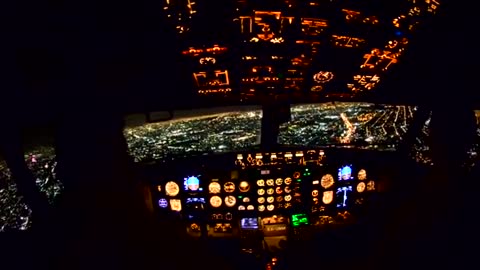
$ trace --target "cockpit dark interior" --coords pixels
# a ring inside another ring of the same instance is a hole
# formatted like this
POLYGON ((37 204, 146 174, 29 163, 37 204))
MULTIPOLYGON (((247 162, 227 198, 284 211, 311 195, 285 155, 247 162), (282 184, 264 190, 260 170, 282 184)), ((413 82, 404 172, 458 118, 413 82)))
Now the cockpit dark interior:
POLYGON ((3 6, 2 72, 0 150, 0 269, 270 269, 459 269, 474 262, 477 232, 475 188, 479 176, 480 126, 480 96, 476 90, 475 8, 464 1, 434 0, 222 0, 60 1, 21 1, 3 6))

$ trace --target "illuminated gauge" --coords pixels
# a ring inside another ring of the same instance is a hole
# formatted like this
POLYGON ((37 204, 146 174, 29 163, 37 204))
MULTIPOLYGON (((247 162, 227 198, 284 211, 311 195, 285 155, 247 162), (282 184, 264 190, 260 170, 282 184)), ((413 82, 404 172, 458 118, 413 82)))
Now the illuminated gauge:
POLYGON ((282 194, 283 193, 283 189, 280 187, 276 187, 275 192, 277 194, 282 194))
POLYGON ((269 188, 267 191, 267 194, 270 195, 274 194, 274 192, 275 192, 273 188, 269 188))
POLYGON ((334 184, 334 179, 332 175, 330 174, 325 174, 321 179, 321 186, 326 189, 332 187, 334 184))
POLYGON ((175 196, 179 194, 180 189, 177 183, 171 181, 167 183, 166 183, 165 187, 166 195, 169 196, 175 196))
POLYGON ((362 180, 360 181, 366 180, 367 176, 366 171, 363 169, 361 169, 358 174, 358 180, 362 180))
POLYGON ((287 193, 287 194, 291 192, 292 191, 290 187, 286 186, 288 187, 285 187, 284 191, 285 189, 285 193, 287 193))
POLYGON ((242 201, 245 203, 251 202, 249 201, 251 200, 247 197, 245 197, 245 199, 244 197, 242 201))
POLYGON ((273 211, 274 209, 274 205, 268 205, 267 208, 268 211, 273 211))
POLYGON ((242 181, 241 183, 240 181, 239 188, 240 192, 248 192, 250 189, 250 184, 246 181, 242 181))
POLYGON ((275 197, 271 196, 267 198, 267 203, 271 203, 270 204, 274 202, 274 198, 275 197))
POLYGON ((319 191, 317 190, 313 190, 312 192, 312 196, 315 197, 317 197, 319 195, 319 191))
POLYGON ((323 89, 323 87, 318 85, 317 86, 313 86, 311 89, 312 92, 321 92, 323 89))
POLYGON ((292 200, 292 196, 290 195, 286 195, 284 198, 286 202, 288 202, 292 200))
POLYGON ((265 181, 261 179, 259 180, 257 180, 257 186, 263 187, 264 185, 265 187, 265 181))
POLYGON ((168 201, 166 199, 162 198, 158 200, 158 204, 160 208, 167 208, 168 206, 168 201))
POLYGON ((244 211, 245 210, 245 206, 241 205, 238 207, 239 212, 240 211, 244 211))
POLYGON ((170 199, 170 204, 171 210, 176 211, 178 212, 182 210, 181 200, 177 199, 170 199))
POLYGON ((265 211, 265 206, 263 205, 259 205, 258 208, 259 211, 261 212, 265 211))
POLYGON ((317 198, 313 198, 313 201, 315 205, 319 204, 319 199, 317 198))
POLYGON ((261 196, 263 196, 265 194, 265 190, 263 189, 259 189, 258 191, 257 189, 257 194, 261 196))
POLYGON ((212 207, 217 208, 221 206, 222 204, 222 199, 218 196, 214 196, 210 198, 210 203, 212 207))
POLYGON ((225 216, 225 219, 228 220, 232 220, 233 219, 233 215, 231 213, 227 213, 225 216))
POLYGON ((272 179, 268 179, 266 182, 267 186, 274 186, 274 180, 272 179))
POLYGON ((290 185, 292 183, 292 179, 289 177, 287 177, 284 182, 286 185, 290 185))
POLYGON ((362 182, 358 183, 358 184, 356 188, 357 192, 361 193, 365 191, 366 187, 366 186, 365 182, 362 182))
POLYGON ((265 203, 265 198, 263 197, 259 197, 257 200, 258 203, 261 204, 265 203))
POLYGON ((161 192, 162 190, 161 185, 158 185, 157 188, 158 192, 161 192))
POLYGON ((283 179, 282 178, 278 178, 275 180, 275 184, 278 185, 282 185, 283 183, 283 179))
POLYGON ((370 181, 368 182, 366 187, 367 191, 374 191, 375 189, 375 183, 374 181, 370 181))
POLYGON ((236 203, 236 198, 233 196, 229 196, 225 197, 225 203, 227 207, 233 207, 236 203))
POLYGON ((209 192, 215 194, 217 194, 221 192, 221 185, 217 182, 213 182, 209 184, 209 192))
POLYGON ((321 71, 317 73, 313 76, 314 81, 318 83, 325 83, 330 81, 334 78, 334 74, 332 72, 326 71, 321 71))
POLYGON ((295 179, 301 178, 299 177, 301 176, 300 172, 294 172, 293 177, 295 179))
POLYGON ((224 188, 225 192, 230 193, 234 192, 235 188, 235 184, 232 182, 228 182, 224 184, 224 188))
POLYGON ((200 229, 199 225, 195 224, 197 223, 193 223, 190 225, 190 229, 193 231, 197 231, 195 232, 200 231, 200 229))
POLYGON ((252 205, 248 205, 247 208, 247 210, 251 211, 254 210, 254 206, 252 205))
POLYGON ((283 197, 281 196, 277 196, 276 201, 278 202, 282 202, 283 201, 283 197))
POLYGON ((323 191, 323 196, 322 201, 324 204, 328 204, 332 203, 333 199, 333 191, 325 191, 324 193, 323 191))

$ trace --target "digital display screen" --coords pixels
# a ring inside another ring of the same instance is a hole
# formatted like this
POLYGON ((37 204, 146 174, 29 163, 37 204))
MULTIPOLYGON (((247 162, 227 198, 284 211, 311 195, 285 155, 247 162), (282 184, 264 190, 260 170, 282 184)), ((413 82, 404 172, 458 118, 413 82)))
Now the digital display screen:
POLYGON ((195 192, 204 190, 200 187, 200 181, 199 177, 201 176, 190 176, 185 178, 184 179, 184 190, 187 191, 191 191, 195 192))
POLYGON ((293 214, 292 217, 292 226, 294 227, 298 227, 302 225, 308 225, 309 223, 308 216, 306 214, 302 213, 303 214, 293 214))
POLYGON ((241 229, 257 229, 259 228, 258 223, 258 219, 256 218, 242 218, 241 221, 241 229))
POLYGON ((158 200, 158 204, 160 208, 167 208, 168 206, 168 201, 166 199, 162 198, 158 200))
POLYGON ((201 203, 205 204, 206 202, 205 198, 187 198, 186 200, 186 204, 195 203, 201 203))
POLYGON ((338 174, 338 178, 341 182, 342 180, 345 181, 351 180, 353 179, 352 172, 352 167, 350 166, 344 166, 340 168, 339 167, 338 174))
POLYGON ((341 187, 337 188, 336 194, 337 204, 337 208, 344 208, 348 206, 350 197, 350 193, 353 191, 352 186, 344 186, 346 187, 341 187))

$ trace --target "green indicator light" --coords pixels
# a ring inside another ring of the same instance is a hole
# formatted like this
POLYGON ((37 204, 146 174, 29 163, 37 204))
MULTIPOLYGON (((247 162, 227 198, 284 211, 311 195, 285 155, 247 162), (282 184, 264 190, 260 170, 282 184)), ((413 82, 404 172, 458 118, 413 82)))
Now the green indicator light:
POLYGON ((238 198, 242 199, 244 197, 242 196, 238 196, 238 198))

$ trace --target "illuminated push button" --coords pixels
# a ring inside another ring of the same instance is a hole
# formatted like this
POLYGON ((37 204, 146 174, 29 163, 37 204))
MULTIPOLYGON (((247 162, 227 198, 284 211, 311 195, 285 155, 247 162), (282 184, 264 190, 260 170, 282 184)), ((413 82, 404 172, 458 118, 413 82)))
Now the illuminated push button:
POLYGON ((367 191, 374 191, 375 189, 375 183, 374 181, 370 181, 368 182, 366 187, 367 191))
POLYGON ((263 197, 259 197, 257 200, 258 203, 261 204, 265 203, 265 198, 263 197))
POLYGON ((327 191, 323 192, 322 202, 325 204, 329 204, 332 203, 333 199, 333 191, 327 191))
POLYGON ((366 187, 366 184, 364 182, 360 182, 360 184, 359 182, 356 188, 357 192, 361 193, 365 191, 366 187))
POLYGON ((359 178, 357 179, 361 181, 366 180, 367 176, 366 171, 363 169, 362 168, 359 172, 357 177, 359 178))
POLYGON ((321 186, 326 189, 332 187, 334 184, 334 179, 332 175, 330 174, 325 174, 321 179, 321 186))
POLYGON ((222 204, 222 199, 218 196, 214 196, 210 198, 210 203, 212 207, 217 208, 221 206, 222 204))
POLYGON ((274 189, 273 188, 269 188, 267 191, 267 194, 270 195, 274 194, 274 189))
POLYGON ((257 180, 257 186, 263 187, 264 185, 265 187, 265 181, 261 179, 259 180, 257 180))
POLYGON ((274 197, 268 197, 267 199, 267 203, 273 203, 274 201, 274 197))
POLYGON ((272 179, 268 179, 266 182, 267 186, 274 186, 274 180, 272 179))
POLYGON ((290 185, 292 183, 292 179, 289 177, 287 177, 284 181, 284 182, 286 185, 290 185))
POLYGON ((280 187, 276 187, 275 192, 275 193, 280 195, 281 194, 283 193, 283 189, 280 187))
POLYGON ((261 212, 265 211, 265 206, 263 205, 259 205, 258 208, 259 211, 261 212))
POLYGON ((273 211, 275 207, 273 206, 275 205, 271 205, 271 204, 267 206, 267 210, 269 211, 273 211))
POLYGON ((275 184, 278 185, 282 185, 283 183, 283 179, 282 178, 278 178, 275 180, 275 184))
POLYGON ((225 203, 227 207, 233 207, 236 203, 236 198, 233 196, 229 196, 225 197, 225 203))
POLYGON ((259 189, 257 192, 258 195, 263 196, 265 194, 265 190, 263 189, 259 189))

